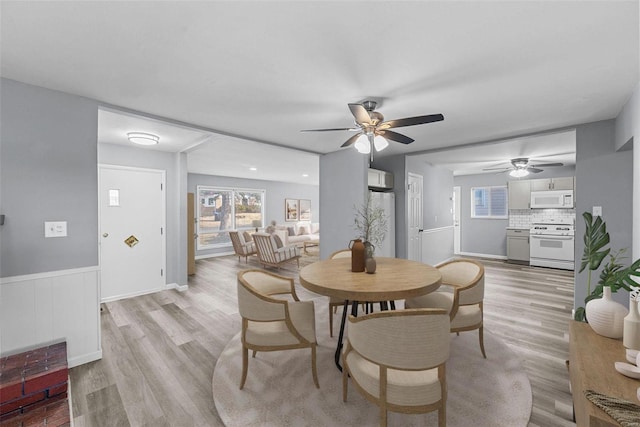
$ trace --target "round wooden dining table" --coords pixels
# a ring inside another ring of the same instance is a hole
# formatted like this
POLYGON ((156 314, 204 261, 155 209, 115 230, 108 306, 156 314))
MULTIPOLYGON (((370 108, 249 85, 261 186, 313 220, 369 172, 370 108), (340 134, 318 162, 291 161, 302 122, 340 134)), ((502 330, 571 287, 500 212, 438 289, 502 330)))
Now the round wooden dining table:
POLYGON ((344 300, 345 304, 343 312, 335 357, 336 364, 340 370, 340 355, 348 305, 352 303, 352 314, 357 316, 357 305, 361 302, 384 302, 405 299, 422 295, 432 292, 440 286, 442 277, 437 269, 429 265, 415 261, 396 258, 376 257, 377 268, 374 274, 370 274, 363 272, 351 272, 351 258, 339 258, 323 260, 306 266, 300 270, 300 282, 303 287, 315 293, 344 300))

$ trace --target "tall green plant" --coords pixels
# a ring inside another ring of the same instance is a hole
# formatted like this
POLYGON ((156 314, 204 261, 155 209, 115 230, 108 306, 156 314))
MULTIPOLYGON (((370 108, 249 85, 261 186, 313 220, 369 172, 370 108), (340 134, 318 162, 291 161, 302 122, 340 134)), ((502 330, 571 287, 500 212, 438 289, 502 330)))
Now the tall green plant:
POLYGON ((591 294, 591 275, 592 271, 597 270, 606 256, 610 253, 610 248, 602 249, 610 243, 610 238, 606 228, 606 224, 600 216, 597 216, 594 221, 592 214, 584 211, 583 215, 586 225, 586 230, 584 236, 584 250, 579 271, 579 273, 588 267, 588 294, 591 294))
MULTIPOLYGON (((637 286, 640 281, 640 258, 626 268, 621 262, 625 258, 626 249, 621 249, 612 253, 610 248, 605 248, 611 241, 604 222, 601 217, 594 218, 590 213, 586 212, 582 214, 586 224, 584 239, 585 248, 581 261, 580 273, 588 267, 588 291, 585 301, 585 306, 588 301, 602 296, 604 287, 610 287, 613 293, 622 288, 628 291, 637 286), (609 255, 609 260, 600 273, 597 286, 591 292, 591 272, 598 269, 607 255, 609 255), (637 278, 638 282, 633 279, 637 278)), ((586 321, 585 307, 578 307, 575 312, 574 320, 586 321)))

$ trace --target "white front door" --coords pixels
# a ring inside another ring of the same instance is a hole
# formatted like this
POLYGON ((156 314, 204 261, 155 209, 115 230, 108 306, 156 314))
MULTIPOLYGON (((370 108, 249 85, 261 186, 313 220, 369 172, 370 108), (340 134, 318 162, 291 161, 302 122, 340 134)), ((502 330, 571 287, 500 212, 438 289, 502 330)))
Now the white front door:
POLYGON ((453 213, 454 235, 454 254, 459 254, 460 252, 461 235, 460 234, 460 193, 461 189, 460 186, 455 186, 453 196, 454 200, 453 207, 454 211, 453 213))
POLYGON ((417 174, 409 173, 408 178, 408 259, 411 260, 422 262, 422 247, 421 238, 423 223, 423 177, 417 174))
POLYGON ((116 166, 99 165, 100 258, 101 280, 101 300, 104 302, 161 290, 165 288, 165 173, 161 170, 142 169, 116 166))

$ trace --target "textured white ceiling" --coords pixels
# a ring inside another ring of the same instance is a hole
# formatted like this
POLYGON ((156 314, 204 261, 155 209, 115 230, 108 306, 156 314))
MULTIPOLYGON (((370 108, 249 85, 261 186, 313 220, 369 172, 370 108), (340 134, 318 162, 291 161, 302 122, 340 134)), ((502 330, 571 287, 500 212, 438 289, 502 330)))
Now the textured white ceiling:
POLYGON ((316 153, 334 152, 349 136, 348 132, 300 133, 301 128, 350 127, 353 121, 346 104, 374 98, 387 119, 442 112, 445 121, 397 130, 417 140, 409 146, 394 143, 380 156, 418 152, 480 141, 488 141, 616 117, 638 83, 638 1, 506 1, 448 2, 442 1, 310 2, 186 2, 182 1, 116 2, 1 2, 1 76, 96 99, 102 102, 191 124, 222 133, 316 153))

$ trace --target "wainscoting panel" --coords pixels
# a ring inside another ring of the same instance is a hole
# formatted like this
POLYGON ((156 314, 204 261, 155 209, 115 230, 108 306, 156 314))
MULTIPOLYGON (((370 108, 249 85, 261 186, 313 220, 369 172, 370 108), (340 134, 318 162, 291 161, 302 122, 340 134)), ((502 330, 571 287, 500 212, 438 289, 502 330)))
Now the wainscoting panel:
POLYGON ((422 233, 422 262, 432 265, 436 265, 453 257, 454 253, 454 226, 448 226, 425 230, 422 233))
POLYGON ((4 278, 0 279, 0 323, 2 327, 2 336, 0 346, 0 351, 3 355, 17 352, 63 339, 67 340, 67 351, 70 367, 102 358, 100 335, 100 311, 99 272, 98 267, 85 268, 4 278))

